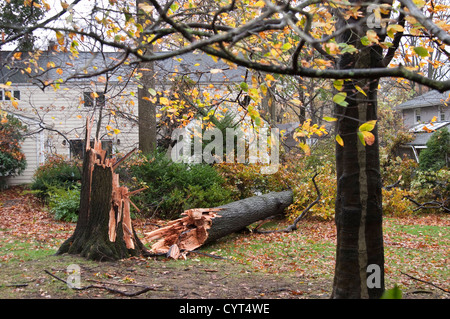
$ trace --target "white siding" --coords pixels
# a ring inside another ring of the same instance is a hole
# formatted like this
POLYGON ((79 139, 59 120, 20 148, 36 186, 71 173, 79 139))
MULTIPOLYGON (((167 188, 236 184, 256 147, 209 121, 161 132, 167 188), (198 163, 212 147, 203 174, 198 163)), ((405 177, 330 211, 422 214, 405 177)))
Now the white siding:
POLYGON ((41 142, 43 139, 43 132, 29 137, 25 139, 22 145, 22 150, 26 157, 27 167, 21 175, 13 177, 8 178, 7 183, 10 185, 17 185, 26 184, 31 182, 35 171, 43 161, 42 153, 40 150, 41 142))
MULTIPOLYGON (((94 123, 91 137, 95 137, 98 114, 98 109, 85 107, 82 101, 84 91, 92 90, 89 85, 73 84, 58 89, 48 88, 44 91, 33 85, 18 85, 13 88, 21 91, 21 98, 18 109, 14 108, 9 101, 1 102, 1 108, 31 120, 27 122, 32 132, 41 132, 26 139, 22 148, 29 164, 23 175, 10 179, 8 183, 14 185, 31 182, 34 171, 44 160, 46 155, 55 154, 70 156, 69 145, 62 135, 69 139, 84 139, 86 118, 94 116, 94 123), (42 131, 42 127, 48 128, 42 131)), ((121 111, 136 116, 137 112, 137 99, 128 94, 123 94, 107 100, 106 106, 103 111, 99 138, 113 141, 113 152, 126 153, 138 145, 138 126, 133 121, 120 117, 121 111), (107 125, 120 130, 119 135, 105 129, 107 125)), ((94 88, 93 91, 102 91, 102 88, 94 88)), ((113 96, 117 93, 112 90, 109 94, 113 96)))

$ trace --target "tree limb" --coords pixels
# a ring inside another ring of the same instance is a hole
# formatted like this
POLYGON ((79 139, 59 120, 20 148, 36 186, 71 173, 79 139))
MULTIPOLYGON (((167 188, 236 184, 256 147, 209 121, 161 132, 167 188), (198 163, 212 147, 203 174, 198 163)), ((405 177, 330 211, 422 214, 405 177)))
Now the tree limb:
POLYGON ((442 209, 447 212, 450 212, 450 210, 446 205, 446 201, 442 202, 435 201, 431 201, 423 203, 420 203, 415 200, 409 196, 405 196, 405 198, 406 198, 416 205, 418 207, 413 211, 416 211, 422 209, 442 209))
MULTIPOLYGON (((119 290, 115 289, 102 285, 91 285, 87 286, 78 288, 76 287, 70 287, 73 289, 79 291, 96 288, 99 289, 103 289, 113 293, 116 293, 124 296, 131 297, 137 296, 151 290, 157 290, 156 288, 147 286, 142 286, 144 287, 143 289, 136 292, 129 293, 129 292, 119 290)), ((68 283, 64 280, 53 274, 47 270, 44 270, 47 274, 60 281, 67 284, 68 283)))
POLYGON ((450 293, 450 290, 440 287, 430 282, 417 278, 405 273, 401 272, 400 273, 404 275, 405 275, 414 280, 416 280, 425 283, 441 290, 447 293, 450 293))

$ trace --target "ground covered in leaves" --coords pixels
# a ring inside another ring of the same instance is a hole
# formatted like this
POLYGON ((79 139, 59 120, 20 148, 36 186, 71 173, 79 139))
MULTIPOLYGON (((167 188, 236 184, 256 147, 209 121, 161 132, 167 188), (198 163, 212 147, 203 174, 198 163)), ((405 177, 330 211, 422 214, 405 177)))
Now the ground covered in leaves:
MULTIPOLYGON (((310 220, 304 222, 296 232, 288 234, 282 233, 266 234, 244 233, 231 235, 180 260, 171 260, 163 258, 133 258, 116 262, 92 262, 76 256, 53 256, 62 242, 72 234, 76 224, 55 221, 42 204, 33 195, 24 193, 22 188, 14 188, 0 193, 0 298, 7 299, 38 298, 58 299, 69 298, 118 298, 199 299, 203 298, 224 299, 317 299, 330 297, 333 276, 336 234, 333 223, 310 220), (81 288, 77 290, 69 287, 65 282, 68 278, 67 267, 74 264, 81 267, 81 288)), ((450 297, 449 265, 450 237, 450 219, 448 215, 428 215, 405 218, 385 218, 386 287, 400 286, 404 298, 438 299, 450 297)), ((135 220, 134 224, 138 235, 155 228, 154 220, 135 220)), ((268 227, 284 227, 276 222, 268 227)))

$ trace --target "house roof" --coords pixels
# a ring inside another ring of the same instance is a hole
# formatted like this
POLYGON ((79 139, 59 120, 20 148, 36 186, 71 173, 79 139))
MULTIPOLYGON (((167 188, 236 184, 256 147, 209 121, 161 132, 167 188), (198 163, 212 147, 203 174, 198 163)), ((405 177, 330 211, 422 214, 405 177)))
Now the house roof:
POLYGON ((432 106, 443 105, 447 102, 450 102, 450 91, 448 91, 441 93, 435 90, 433 90, 426 93, 416 97, 397 106, 395 108, 399 110, 417 108, 427 107, 432 106))
POLYGON ((408 143, 406 143, 406 145, 418 147, 419 146, 426 146, 426 144, 431 137, 434 133, 436 131, 450 125, 450 121, 447 121, 443 122, 438 122, 426 124, 419 124, 415 126, 410 129, 410 132, 414 132, 415 134, 414 140, 408 143), (433 132, 426 131, 423 127, 427 127, 429 129, 433 130, 433 132))
POLYGON ((446 126, 450 124, 450 121, 444 121, 442 122, 426 123, 418 124, 410 128, 409 131, 414 133, 427 132, 430 130, 436 131, 437 130, 446 126))
MULTIPOLYGON (((9 81, 16 83, 33 83, 59 79, 81 82, 96 80, 98 76, 84 77, 86 72, 91 73, 112 67, 125 57, 122 52, 80 52, 77 58, 73 58, 72 54, 66 52, 44 51, 36 62, 43 69, 36 68, 34 64, 29 61, 27 54, 23 53, 20 60, 13 58, 13 53, 2 51, 0 55, 0 83, 5 83, 9 81), (30 66, 33 71, 30 75, 22 70, 30 66), (38 70, 37 75, 34 70, 38 70)), ((226 81, 241 82, 246 71, 243 67, 232 68, 224 62, 220 60, 216 62, 209 55, 202 53, 187 53, 178 57, 155 61, 155 71, 160 82, 167 82, 171 73, 189 76, 194 82, 213 83, 222 83, 226 81)), ((134 69, 134 64, 122 64, 117 68, 109 72, 109 81, 118 81, 119 76, 125 77, 134 69)))

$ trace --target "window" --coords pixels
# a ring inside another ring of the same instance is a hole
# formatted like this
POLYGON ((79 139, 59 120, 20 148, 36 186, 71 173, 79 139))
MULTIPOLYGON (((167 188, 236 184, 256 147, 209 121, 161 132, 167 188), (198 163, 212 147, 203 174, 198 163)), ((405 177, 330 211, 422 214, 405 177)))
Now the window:
MULTIPOLYGON (((85 141, 82 139, 75 139, 70 141, 72 146, 70 150, 71 158, 77 158, 81 159, 84 157, 85 151, 85 141)), ((112 153, 112 141, 110 140, 102 140, 101 142, 103 151, 104 150, 106 150, 106 157, 110 157, 112 153)), ((95 141, 91 140, 91 147, 94 147, 94 142, 95 141)))
POLYGON ((445 117, 445 112, 442 106, 440 106, 439 109, 438 120, 442 122, 446 120, 445 117))
POLYGON ((419 108, 414 110, 414 115, 415 121, 416 123, 420 123, 421 121, 421 111, 419 108))
POLYGON ((105 104, 105 96, 103 92, 83 92, 83 96, 84 104, 85 107, 103 107, 105 104))
POLYGON ((11 96, 15 98, 13 99, 20 100, 20 91, 16 90, 12 91, 12 92, 8 90, 0 90, 0 101, 6 101, 11 99, 11 96))

